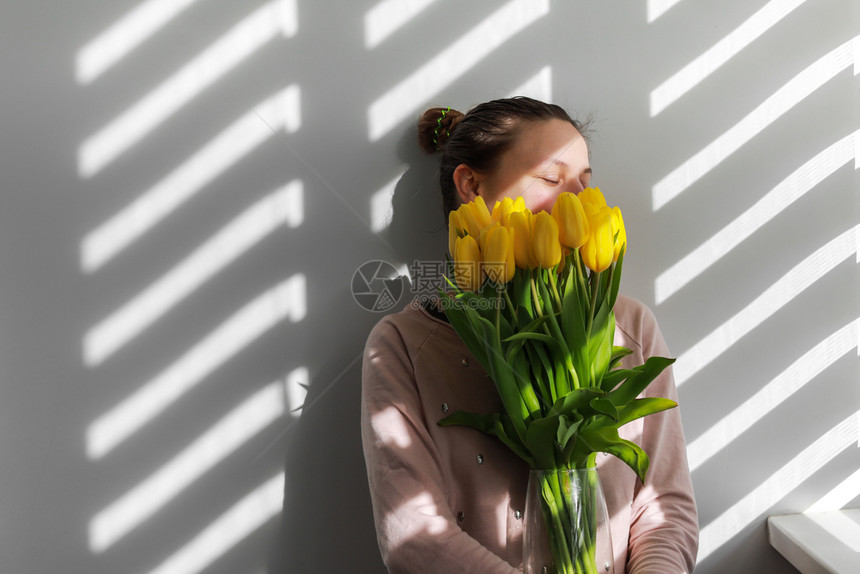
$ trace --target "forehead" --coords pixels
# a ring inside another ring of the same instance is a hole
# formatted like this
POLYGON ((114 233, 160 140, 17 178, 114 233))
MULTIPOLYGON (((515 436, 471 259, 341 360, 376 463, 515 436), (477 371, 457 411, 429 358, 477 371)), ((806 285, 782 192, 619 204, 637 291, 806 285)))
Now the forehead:
POLYGON ((523 167, 534 167, 544 164, 550 165, 554 162, 567 163, 573 167, 588 166, 588 149, 585 140, 575 127, 568 122, 557 119, 551 119, 546 121, 528 122, 523 125, 518 138, 508 152, 509 158, 515 161, 523 167))

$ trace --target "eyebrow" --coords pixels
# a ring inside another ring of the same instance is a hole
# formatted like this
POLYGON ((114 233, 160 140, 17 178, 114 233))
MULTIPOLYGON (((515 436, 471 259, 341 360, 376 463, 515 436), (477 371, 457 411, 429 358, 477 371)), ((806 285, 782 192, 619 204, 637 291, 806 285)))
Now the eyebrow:
MULTIPOLYGON (((559 159, 554 158, 543 161, 538 165, 539 169, 546 171, 549 167, 558 166, 570 169, 570 165, 566 162, 559 159)), ((584 173, 592 174, 593 170, 590 165, 584 170, 584 173)))

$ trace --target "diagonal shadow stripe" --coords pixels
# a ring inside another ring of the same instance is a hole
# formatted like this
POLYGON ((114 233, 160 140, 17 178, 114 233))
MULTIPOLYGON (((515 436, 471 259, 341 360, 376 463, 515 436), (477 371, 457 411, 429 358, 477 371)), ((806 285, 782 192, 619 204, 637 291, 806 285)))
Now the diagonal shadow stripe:
POLYGON ((202 382, 206 377, 276 325, 285 320, 296 322, 303 320, 306 312, 306 280, 304 275, 297 274, 259 296, 234 313, 194 346, 110 410, 93 421, 88 428, 86 449, 89 457, 95 459, 102 458, 156 418, 176 401, 202 382))
POLYGON ((284 414, 286 407, 280 383, 275 382, 256 392, 215 424, 168 462, 93 517, 90 524, 90 549, 100 553, 105 551, 164 507, 220 462, 245 444, 284 414))
POLYGON ((198 0, 147 0, 138 5, 84 46, 76 55, 76 79, 81 84, 87 84, 92 82, 145 42, 198 0))
POLYGON ((148 574, 195 574, 204 570, 250 534, 282 511, 286 475, 282 472, 275 475, 234 504, 184 546, 178 550, 148 574))
POLYGON ((510 38, 549 12, 549 0, 511 0, 450 45, 371 104, 368 110, 369 141, 378 141, 399 123, 415 112, 422 103, 433 97, 463 75, 480 61, 510 38))
POLYGON ((747 306, 686 351, 680 354, 674 366, 676 383, 679 388, 695 374, 725 352, 744 336, 846 259, 857 252, 857 226, 841 234, 817 250, 775 282, 747 306))
POLYGON ((655 282, 655 296, 657 304, 661 304, 710 267, 797 200, 855 157, 856 140, 860 137, 859 131, 843 138, 816 155, 782 181, 742 214, 702 244, 658 276, 655 282))
POLYGON ((798 7, 807 0, 772 0, 717 43, 662 83, 650 93, 651 118, 656 116, 706 78, 798 7))
POLYGON ((383 0, 377 4, 366 13, 364 18, 365 40, 365 48, 371 50, 408 23, 437 0, 383 0))
POLYGON ((652 189, 652 210, 657 211, 686 190, 772 123, 807 97, 832 79, 840 72, 853 65, 853 39, 839 46, 813 63, 780 88, 740 121, 655 184, 652 189))
POLYGON ((301 124, 299 87, 295 84, 265 100, 236 120, 153 186, 142 193, 128 206, 86 235, 81 245, 81 268, 89 273, 96 271, 156 226, 171 213, 269 139, 276 129, 291 133, 297 132, 301 124), (268 121, 264 126, 259 120, 265 116, 268 121))
POLYGON ((807 352, 776 377, 765 385, 741 405, 712 426, 704 433, 689 444, 687 448, 690 471, 695 470, 739 437, 756 423, 851 350, 858 348, 857 332, 860 327, 860 318, 848 324, 829 336, 807 352))
POLYGON ((295 0, 276 0, 263 5, 237 24, 215 42, 108 124, 83 142, 79 152, 78 167, 81 177, 92 177, 166 121, 174 114, 232 70, 238 67, 266 44, 280 35, 290 38, 297 30, 295 0))
POLYGON ((839 423, 803 450, 752 491, 700 530, 700 541, 697 561, 702 562, 715 550, 721 546, 834 458, 857 441, 857 430, 860 423, 860 410, 839 423))
POLYGON ((227 266, 238 259, 282 226, 295 227, 301 220, 303 188, 301 180, 295 180, 260 200, 233 219, 212 237, 137 295, 94 327, 84 337, 84 361, 89 366, 99 365, 153 324, 227 266))

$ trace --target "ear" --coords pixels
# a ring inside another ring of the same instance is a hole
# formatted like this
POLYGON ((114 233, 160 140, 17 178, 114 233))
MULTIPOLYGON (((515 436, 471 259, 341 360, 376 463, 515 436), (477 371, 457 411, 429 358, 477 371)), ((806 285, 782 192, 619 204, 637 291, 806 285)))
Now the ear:
POLYGON ((453 173, 453 180, 459 196, 462 203, 467 203, 473 200, 478 194, 478 184, 479 176, 474 170, 465 164, 459 164, 453 173))

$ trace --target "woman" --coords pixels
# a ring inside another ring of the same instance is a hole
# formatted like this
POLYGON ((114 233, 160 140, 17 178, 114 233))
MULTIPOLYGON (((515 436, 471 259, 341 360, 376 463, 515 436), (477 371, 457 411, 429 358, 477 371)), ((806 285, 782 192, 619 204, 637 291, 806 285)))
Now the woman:
MULTIPOLYGON (((426 305, 385 317, 375 326, 367 342, 363 366, 362 435, 379 545, 390 572, 477 573, 513 574, 522 563, 521 531, 528 467, 495 438, 465 427, 439 427, 436 423, 450 411, 489 413, 502 410, 492 382, 438 310, 426 305)), ((466 114, 440 107, 426 111, 419 124, 419 141, 426 152, 441 151, 440 182, 445 213, 481 195, 489 207, 502 198, 522 196, 531 211, 549 210, 561 191, 581 192, 591 180, 588 150, 581 126, 559 107, 527 98, 514 98, 483 103, 466 114)), ((667 574, 693 571, 699 530, 678 408, 624 425, 620 436, 639 443, 652 458, 645 485, 616 457, 601 455, 597 461, 610 515, 616 572, 667 574)), ((669 355, 652 313, 641 303, 621 296, 616 304, 616 342, 635 351, 625 360, 636 365, 653 355, 669 355)), ((678 398, 669 368, 646 389, 645 396, 678 398)))

